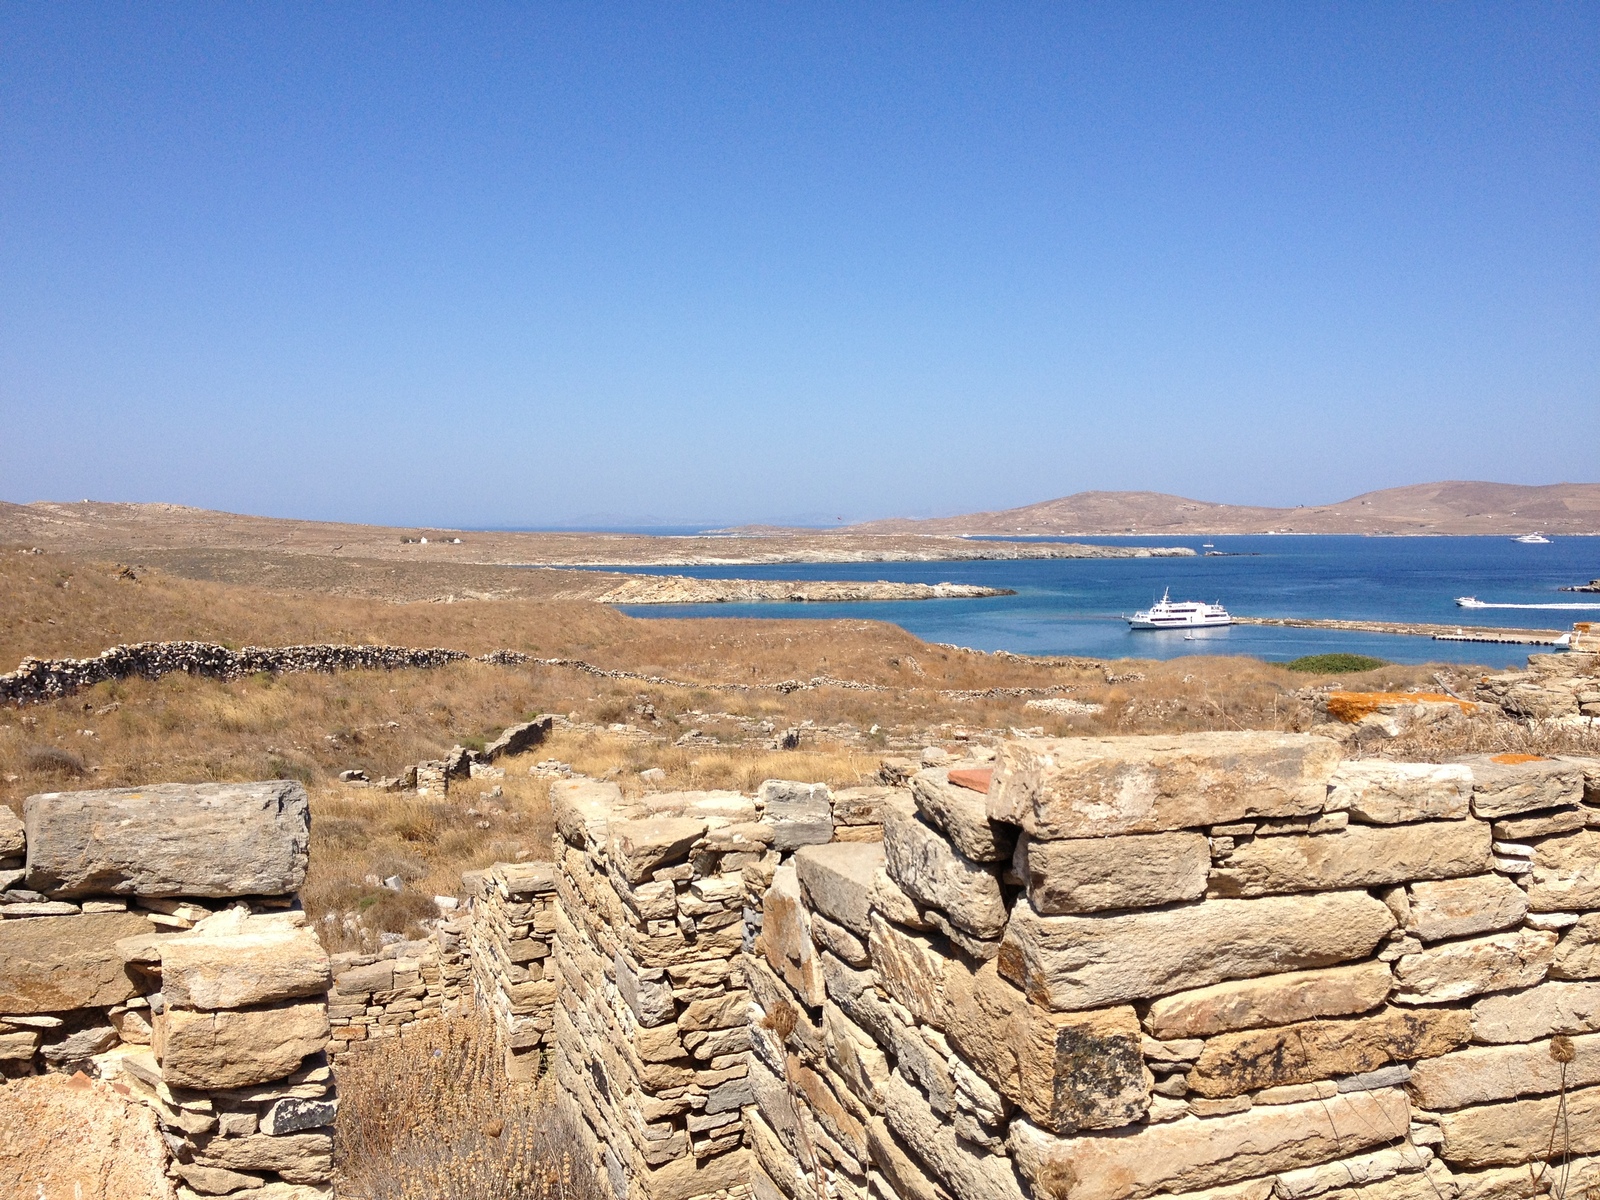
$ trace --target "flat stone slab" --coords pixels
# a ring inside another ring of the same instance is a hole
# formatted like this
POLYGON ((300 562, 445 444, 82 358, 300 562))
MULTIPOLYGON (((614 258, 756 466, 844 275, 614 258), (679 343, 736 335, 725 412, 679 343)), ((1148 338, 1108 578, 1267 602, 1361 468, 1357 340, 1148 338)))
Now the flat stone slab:
POLYGON ((306 790, 297 781, 279 781, 236 784, 164 784, 151 787, 32 795, 24 801, 29 888, 55 898, 108 895, 223 897, 290 894, 301 888, 307 872, 310 817, 306 790))
POLYGON ((58 1013, 82 1008, 111 1006, 130 998, 136 990, 116 945, 119 939, 151 934, 156 927, 141 914, 125 912, 41 917, 0 922, 0 1014, 58 1013))

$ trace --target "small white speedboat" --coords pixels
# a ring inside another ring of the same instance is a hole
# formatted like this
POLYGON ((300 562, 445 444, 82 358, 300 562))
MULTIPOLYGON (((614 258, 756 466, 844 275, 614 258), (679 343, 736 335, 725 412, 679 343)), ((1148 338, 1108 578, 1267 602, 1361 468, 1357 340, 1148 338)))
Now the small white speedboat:
POLYGON ((1483 602, 1472 596, 1463 596, 1456 598, 1455 602, 1457 606, 1465 608, 1485 608, 1490 606, 1487 602, 1483 602))
POLYGON ((1147 610, 1137 612, 1128 620, 1131 630, 1183 629, 1232 625, 1232 617, 1220 603, 1211 604, 1189 601, 1171 602, 1168 588, 1164 593, 1162 599, 1147 610))
POLYGON ((1551 544, 1551 539, 1538 532, 1535 532, 1512 539, 1516 542, 1522 544, 1551 544))

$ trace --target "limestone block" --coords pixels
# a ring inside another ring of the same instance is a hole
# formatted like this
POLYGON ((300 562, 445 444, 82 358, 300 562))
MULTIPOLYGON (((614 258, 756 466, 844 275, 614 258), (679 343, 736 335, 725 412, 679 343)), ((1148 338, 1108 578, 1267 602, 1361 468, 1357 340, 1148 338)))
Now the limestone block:
POLYGON ((1210 890, 1212 895, 1235 897, 1368 887, 1479 874, 1493 870, 1490 827, 1482 821, 1463 820, 1413 825, 1372 826, 1352 825, 1338 832, 1314 835, 1258 837, 1236 848, 1223 866, 1211 873, 1210 890))
POLYGON ((319 1002, 304 1002, 268 1008, 239 1011, 206 1012, 169 1008, 154 1024, 153 1047, 168 1085, 205 1089, 237 1088, 281 1079, 298 1069, 307 1056, 323 1050, 330 1036, 325 1006, 319 1002))
POLYGON ((1149 1079, 1140 1053, 1141 1031, 1135 1011, 1127 1005, 1084 1013, 1054 1013, 1028 1001, 1020 991, 1000 978, 992 962, 971 973, 957 963, 950 966, 945 991, 946 1032, 951 1044, 991 1086, 1043 1128, 1062 1135, 1084 1129, 1115 1128, 1141 1119, 1149 1104, 1149 1079))
POLYGON ((1036 1195, 1070 1196, 1071 1200, 1137 1200, 1163 1190, 1184 1191, 1209 1188, 1328 1162, 1392 1142, 1409 1128, 1409 1107, 1404 1093, 1396 1088, 1343 1094, 1307 1103, 1254 1107, 1243 1113, 1215 1118, 1166 1122, 1121 1135, 1081 1135, 1067 1139, 1054 1138, 1021 1119, 1012 1122, 1009 1144, 1019 1170, 1036 1195))
POLYGON ((870 843, 833 843, 801 847, 795 854, 794 861, 800 884, 813 909, 862 937, 870 932, 871 891, 876 872, 885 865, 883 845, 870 843))
POLYGON ((688 1200, 734 1189, 747 1183, 748 1167, 748 1153, 742 1150, 701 1159, 686 1155, 678 1157, 638 1180, 644 1200, 688 1200))
POLYGON ((950 783, 948 769, 930 768, 919 772, 912 779, 912 796, 916 809, 931 826, 943 832, 963 856, 977 863, 1002 862, 1010 858, 1016 839, 1016 829, 990 820, 987 810, 985 793, 950 783))
POLYGON ((1517 761, 1527 756, 1507 754, 1470 756, 1457 761, 1471 767, 1474 777, 1472 811, 1480 820, 1578 804, 1583 797, 1583 770, 1575 765, 1554 759, 1536 758, 1530 761, 1517 761))
POLYGON ((770 966, 808 1005, 819 1006, 826 996, 820 961, 811 936, 808 917, 802 901, 796 869, 791 862, 778 868, 763 901, 763 920, 759 943, 770 966))
POLYGON ((22 820, 7 806, 0 803, 0 859, 20 857, 24 854, 26 839, 22 820))
POLYGON ((504 862, 495 864, 494 871, 496 877, 509 894, 522 896, 543 895, 555 891, 554 869, 549 862, 504 862))
POLYGON ((906 1146, 911 1147, 953 1195, 965 1200, 1023 1200, 1024 1193, 1006 1157, 993 1155, 958 1138, 949 1124, 941 1120, 918 1091, 895 1073, 886 1080, 882 1088, 886 1123, 906 1146))
POLYGON ((830 792, 826 785, 767 779, 757 790, 756 800, 765 821, 773 827, 773 848, 786 853, 805 845, 825 844, 833 839, 833 818, 830 792))
POLYGON ((830 953, 825 952, 821 955, 827 996, 858 1026, 869 1033, 880 1046, 892 1046, 895 1020, 886 1002, 879 994, 875 985, 878 977, 875 972, 852 969, 830 953))
POLYGON ((0 921, 0 1014, 56 1013, 80 1008, 107 1007, 130 998, 136 990, 115 944, 122 938, 153 933, 154 927, 141 913, 119 912, 0 921))
POLYGON ((1569 1039, 1573 1055, 1563 1075, 1562 1064, 1553 1056, 1551 1041, 1541 1041, 1526 1045, 1476 1046, 1417 1063, 1408 1084, 1415 1099, 1425 1109, 1441 1111, 1527 1096, 1558 1092, 1565 1085, 1568 1089, 1600 1084, 1600 1034, 1586 1034, 1569 1039))
POLYGON ((1537 1161, 1559 1162, 1566 1154, 1593 1154, 1600 1150, 1600 1088, 1592 1087, 1569 1093, 1564 1099, 1566 1112, 1561 1114, 1563 1098, 1554 1096, 1476 1106, 1442 1114, 1438 1123, 1443 1138, 1439 1155, 1454 1167, 1472 1168, 1514 1165, 1537 1161))
POLYGON ((1272 1025, 1288 1025, 1321 1017, 1337 1017, 1366 1012, 1385 1002, 1394 983, 1388 964, 1370 961, 1348 966, 1285 973, 1218 984, 1161 998, 1150 1004, 1148 1018, 1152 1035, 1163 1040, 1204 1037, 1219 1033, 1272 1025))
POLYGON ((861 827, 881 825, 880 808, 886 800, 903 796, 903 790, 882 786, 865 786, 839 789, 832 791, 833 817, 835 825, 835 836, 839 836, 839 826, 861 827))
POLYGON ((931 928, 922 910, 888 875, 886 870, 880 869, 875 876, 870 897, 872 907, 888 919, 908 928, 922 930, 931 928))
POLYGON ((1571 1034, 1600 1030, 1600 983, 1547 982, 1519 993, 1484 997, 1471 1006, 1474 1040, 1495 1043, 1532 1042, 1558 1033, 1571 1034))
POLYGON ((887 1058, 869 1034, 848 1017, 838 1005, 830 1002, 824 1005, 823 1017, 825 1046, 829 1065, 857 1097, 875 1111, 881 1109, 880 1089, 890 1070, 887 1058))
POLYGON ((354 967, 340 973, 334 981, 335 992, 340 995, 355 996, 392 990, 394 986, 394 962, 390 960, 381 960, 364 966, 354 967))
POLYGON ((553 727, 553 718, 545 714, 531 721, 514 724, 508 727, 478 755, 481 762, 492 763, 501 757, 521 754, 546 740, 553 727))
POLYGON ((1001 974, 1022 987, 1031 999, 1057 1010, 1086 1009, 1150 998, 1230 980, 1331 965, 1368 956, 1396 923, 1388 907, 1363 891, 1241 900, 1211 900, 1164 909, 1107 916, 1041 916, 1024 900, 1016 905, 997 960, 1001 974))
POLYGON ((614 957, 615 978, 619 994, 642 1026, 660 1025, 672 1020, 676 1011, 671 984, 662 968, 637 968, 628 957, 619 951, 614 957))
MULTIPOLYGON (((1404 1173, 1421 1171, 1433 1158, 1430 1150, 1409 1145, 1396 1147, 1312 1167, 1302 1168, 1280 1174, 1275 1181, 1274 1194, 1281 1200, 1295 1200, 1332 1193, 1355 1197, 1367 1193, 1368 1186, 1404 1173)), ((1366 1199, 1375 1200, 1375 1192, 1366 1199)))
POLYGON ((912 812, 886 807, 884 829, 885 867, 891 879, 917 903, 939 909, 959 928, 979 938, 996 939, 1005 927, 1008 914, 995 872, 960 855, 947 840, 912 812))
POLYGON ((1217 1035, 1209 1040, 1187 1079, 1190 1091, 1204 1097, 1227 1097, 1264 1088, 1371 1072, 1392 1062, 1430 1058, 1458 1048, 1471 1040, 1470 1014, 1454 1009, 1411 1010, 1388 1008, 1372 1016, 1339 1020, 1315 1020, 1288 1026, 1217 1035))
POLYGON ((810 916, 811 931, 814 939, 820 948, 831 952, 853 967, 862 968, 870 966, 870 958, 864 940, 845 928, 813 910, 810 916))
POLYGON ((210 1010, 265 1004, 326 993, 332 981, 328 957, 313 931, 266 919, 243 922, 235 933, 202 934, 199 930, 164 941, 159 947, 162 966, 162 989, 169 1005, 210 1010))
POLYGON ((1591 913, 1583 916, 1562 935, 1551 966, 1550 978, 1562 980, 1600 979, 1600 913, 1591 913))
POLYGON ((1207 837, 1198 833, 1165 833, 1047 841, 1024 837, 1017 851, 1018 874, 1026 881, 1035 910, 1045 914, 1081 913, 1151 907, 1204 896, 1211 862, 1207 837))
POLYGON ((1571 834, 1547 838, 1536 844, 1532 870, 1528 877, 1529 908, 1535 912, 1570 912, 1600 907, 1600 830, 1591 829, 1571 834))
POLYGON ((866 1122, 869 1158, 887 1182, 890 1193, 875 1189, 873 1193, 874 1200, 949 1200, 949 1194, 931 1178, 926 1168, 901 1145, 885 1121, 875 1117, 866 1122))
POLYGON ((40 1032, 32 1029, 11 1029, 7 1027, 7 1032, 0 1032, 0 1062, 23 1063, 30 1062, 40 1041, 40 1032))
POLYGON ((1339 747, 1331 740, 1310 735, 1260 732, 1215 732, 1180 735, 1147 735, 1106 738, 1031 739, 1004 743, 999 750, 986 808, 992 819, 1020 826, 1031 836, 1047 840, 1197 828, 1260 817, 1309 815, 1322 811, 1328 783, 1338 762, 1339 747))
POLYGON ((1497 873, 1456 879, 1418 882, 1409 889, 1407 931, 1428 942, 1508 929, 1521 923, 1528 908, 1526 894, 1510 880, 1497 873))
POLYGON ((611 819, 608 824, 612 867, 629 883, 642 883, 658 868, 670 865, 685 858, 693 844, 706 833, 706 822, 690 818, 655 817, 636 820, 611 819))
POLYGON ((1326 811, 1347 811, 1354 820, 1374 824, 1392 824, 1467 817, 1474 779, 1471 768, 1461 764, 1399 763, 1375 760, 1341 762, 1330 782, 1326 811))
POLYGON ((276 1137, 264 1134, 233 1138, 214 1138, 195 1155, 195 1161, 204 1166, 220 1167, 228 1170, 275 1172, 291 1183, 317 1183, 332 1178, 332 1131, 308 1131, 276 1137))
POLYGON ((869 945, 875 975, 886 991, 919 1021, 943 1030, 944 1024, 944 992, 951 961, 930 938, 903 930, 873 913, 869 945))
POLYGON ((1400 957, 1395 964, 1396 989, 1393 999, 1406 1003, 1445 1003, 1485 992, 1530 987, 1540 982, 1549 970, 1558 935, 1553 932, 1524 929, 1464 941, 1445 943, 1400 957))
POLYGON ((297 781, 236 784, 163 784, 150 787, 33 795, 24 802, 30 888, 56 898, 103 895, 227 897, 294 893, 303 884, 307 868, 310 818, 306 790, 297 781))

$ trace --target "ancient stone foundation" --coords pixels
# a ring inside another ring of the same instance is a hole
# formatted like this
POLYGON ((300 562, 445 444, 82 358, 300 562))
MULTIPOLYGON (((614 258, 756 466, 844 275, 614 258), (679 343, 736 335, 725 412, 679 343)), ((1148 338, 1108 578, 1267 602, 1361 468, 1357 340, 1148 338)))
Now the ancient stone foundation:
POLYGON ((25 800, 23 822, 0 806, 0 1155, 0 1195, 52 1200, 227 1196, 236 1200, 303 1200, 331 1196, 334 1093, 327 1056, 329 961, 294 898, 306 875, 309 820, 306 795, 298 783, 178 786, 37 795, 25 800))

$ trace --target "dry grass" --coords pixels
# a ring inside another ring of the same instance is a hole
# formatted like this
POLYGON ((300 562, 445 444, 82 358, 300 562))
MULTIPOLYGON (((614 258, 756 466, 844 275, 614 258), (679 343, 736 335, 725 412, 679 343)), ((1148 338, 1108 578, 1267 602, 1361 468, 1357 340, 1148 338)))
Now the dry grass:
POLYGON ((1409 728, 1397 738, 1367 746, 1364 753, 1397 761, 1440 762, 1471 754, 1524 754, 1542 757, 1561 755, 1600 757, 1600 726, 1579 727, 1546 723, 1534 725, 1502 718, 1478 717, 1409 728))
POLYGON ((336 1182, 340 1194, 356 1200, 600 1200, 601 1191, 578 1141, 558 1117, 549 1076, 538 1086, 509 1083, 488 1021, 476 1016, 421 1023, 382 1043, 381 1052, 355 1052, 339 1062, 336 1182))

